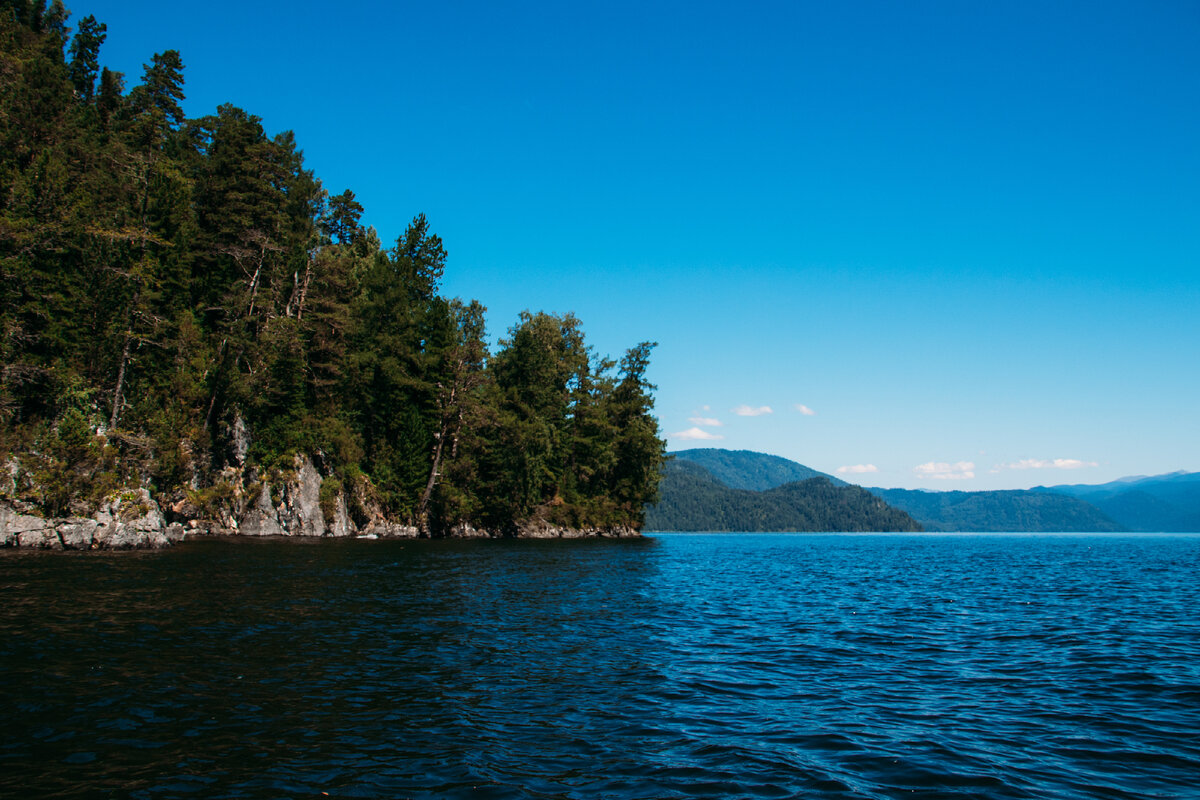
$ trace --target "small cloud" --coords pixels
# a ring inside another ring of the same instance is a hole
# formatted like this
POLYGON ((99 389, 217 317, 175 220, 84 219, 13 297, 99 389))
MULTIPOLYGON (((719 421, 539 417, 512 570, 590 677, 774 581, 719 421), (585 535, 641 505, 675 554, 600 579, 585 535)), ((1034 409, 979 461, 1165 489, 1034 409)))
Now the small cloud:
POLYGON ((695 416, 697 417, 690 417, 688 421, 698 426, 713 427, 720 427, 723 425, 718 419, 695 416))
POLYGON ((929 462, 914 467, 914 471, 919 477, 940 480, 970 479, 975 477, 975 464, 971 462, 960 461, 953 464, 946 462, 929 462))
POLYGON ((997 465, 996 470, 1005 469, 1023 470, 1028 469, 1063 469, 1068 470, 1099 466, 1098 462, 1087 462, 1076 459, 1069 459, 1057 458, 1052 460, 1042 459, 1025 459, 1015 462, 997 465))
POLYGON ((732 409, 732 413, 739 416, 754 417, 772 414, 774 410, 769 406, 752 407, 744 404, 732 409))
POLYGON ((668 434, 669 438, 680 440, 716 440, 723 439, 723 436, 711 433, 698 427, 694 427, 684 431, 668 434))
POLYGON ((803 415, 808 416, 812 416, 817 415, 815 411, 809 407, 803 404, 797 403, 794 407, 797 411, 803 415))
POLYGON ((874 464, 859 464, 861 465, 842 466, 837 468, 836 471, 839 474, 859 474, 876 473, 880 471, 874 464))

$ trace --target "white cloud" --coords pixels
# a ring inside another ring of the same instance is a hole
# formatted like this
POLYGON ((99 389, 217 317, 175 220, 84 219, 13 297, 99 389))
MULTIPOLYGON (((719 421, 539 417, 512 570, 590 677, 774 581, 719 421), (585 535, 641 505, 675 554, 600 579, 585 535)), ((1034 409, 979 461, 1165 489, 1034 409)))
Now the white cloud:
POLYGON ((878 467, 872 464, 859 464, 861 465, 842 466, 837 468, 836 471, 839 474, 860 474, 875 473, 879 472, 878 467))
POLYGON ((952 464, 947 462, 929 462, 914 467, 914 471, 920 477, 941 480, 970 479, 975 477, 975 466, 973 462, 960 461, 952 464))
POLYGON ((694 427, 684 431, 668 434, 668 438, 680 440, 716 440, 723 439, 723 436, 711 433, 698 427, 694 427))
POLYGON ((696 417, 690 417, 688 421, 698 426, 711 427, 721 427, 722 423, 718 419, 695 416, 696 417))
POLYGON ((817 415, 815 411, 809 407, 803 404, 795 404, 794 408, 803 415, 808 416, 812 416, 817 415))
POLYGON ((1028 469, 1063 469, 1067 470, 1099 466, 1098 462, 1086 462, 1076 459, 1069 459, 1057 458, 1055 459, 1024 459, 1011 463, 997 465, 996 470, 1005 469, 1023 470, 1028 469))
POLYGON ((744 404, 732 409, 732 413, 739 416, 755 417, 774 413, 773 409, 769 406, 752 407, 744 404))

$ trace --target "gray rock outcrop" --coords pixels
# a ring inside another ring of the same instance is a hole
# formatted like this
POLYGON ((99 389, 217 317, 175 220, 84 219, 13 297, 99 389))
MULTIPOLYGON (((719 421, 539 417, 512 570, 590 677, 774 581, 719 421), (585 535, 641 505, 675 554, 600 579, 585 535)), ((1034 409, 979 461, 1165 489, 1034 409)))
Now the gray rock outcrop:
POLYGON ((236 531, 242 535, 261 536, 275 536, 342 537, 354 535, 357 531, 348 514, 344 498, 340 493, 336 499, 332 521, 327 523, 321 505, 322 475, 307 456, 296 456, 292 474, 286 478, 278 489, 278 502, 274 498, 276 493, 269 481, 264 481, 256 499, 237 520, 236 531))
POLYGON ((587 527, 583 528, 573 528, 555 525, 544 521, 535 519, 520 523, 517 527, 516 534, 517 538, 534 538, 541 539, 564 538, 623 538, 636 537, 640 535, 635 529, 626 527, 606 528, 587 527))
POLYGON ((6 505, 0 505, 0 546, 14 546, 35 549, 70 550, 159 548, 169 546, 172 540, 182 538, 182 525, 167 526, 160 509, 147 490, 141 489, 108 498, 93 517, 46 518, 18 513, 6 505))
MULTIPOLYGON (((168 525, 159 505, 145 488, 125 491, 107 498, 91 517, 46 518, 21 512, 29 508, 0 499, 0 546, 50 550, 117 550, 167 547, 186 538, 213 535, 391 538, 414 539, 423 535, 419 528, 387 519, 375 497, 373 489, 365 479, 352 493, 359 525, 349 513, 347 498, 339 485, 328 520, 322 506, 322 485, 326 479, 308 456, 299 455, 288 472, 273 475, 273 480, 263 480, 251 469, 225 468, 217 485, 221 490, 218 503, 183 498, 169 506, 175 521, 168 525)), ((567 528, 535 517, 504 531, 480 528, 462 522, 440 534, 452 538, 500 538, 507 536, 544 539, 639 536, 635 529, 567 528)), ((18 474, 14 468, 7 468, 0 479, 18 474)))

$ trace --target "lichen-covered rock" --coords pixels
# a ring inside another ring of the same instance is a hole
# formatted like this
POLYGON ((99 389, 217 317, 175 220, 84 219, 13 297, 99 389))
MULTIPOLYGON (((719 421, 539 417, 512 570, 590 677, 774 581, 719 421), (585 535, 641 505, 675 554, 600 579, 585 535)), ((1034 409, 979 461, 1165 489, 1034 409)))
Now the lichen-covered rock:
POLYGON ((17 546, 32 549, 46 549, 59 550, 63 549, 62 542, 59 538, 56 530, 52 526, 38 529, 22 531, 16 535, 17 541, 17 546))
POLYGON ((355 535, 357 531, 356 527, 348 512, 344 494, 339 494, 336 500, 334 517, 328 528, 327 534, 334 537, 347 537, 355 535))
POLYGON ((317 537, 352 535, 353 528, 345 509, 344 500, 340 501, 341 507, 341 524, 339 529, 335 513, 335 526, 331 531, 326 524, 320 503, 322 476, 307 456, 296 456, 294 471, 284 480, 280 489, 278 503, 274 499, 274 493, 269 481, 264 482, 255 502, 248 507, 236 521, 236 525, 229 525, 243 535, 262 536, 292 535, 317 537))
POLYGON ((284 487, 284 501, 280 510, 280 521, 286 532, 293 535, 320 537, 326 534, 326 527, 320 503, 321 475, 308 457, 299 455, 296 460, 296 477, 284 487))
POLYGON ((488 531, 476 528, 468 523, 461 522, 448 529, 446 533, 449 538, 490 538, 491 534, 488 531))
POLYGON ((241 413, 236 413, 231 430, 231 442, 232 452, 235 462, 240 466, 245 463, 250 447, 251 441, 249 432, 241 413))
POLYGON ((100 549, 166 548, 171 543, 164 534, 165 522, 161 510, 145 488, 135 491, 122 493, 106 501, 94 517, 97 525, 92 538, 92 547, 100 549))
POLYGON ((90 550, 94 542, 94 536, 100 524, 95 520, 86 518, 74 518, 63 521, 57 525, 58 534, 64 548, 76 550, 90 550))
POLYGON ((3 470, 0 474, 0 497, 7 498, 14 498, 17 493, 17 488, 18 478, 20 474, 20 466, 16 459, 10 459, 4 465, 3 470))
POLYGON ((601 528, 590 527, 580 528, 573 528, 555 525, 542 520, 527 520, 517 526, 516 534, 518 538, 620 538, 629 538, 641 536, 639 532, 632 528, 623 527, 601 528))
POLYGON ((271 488, 269 484, 263 483, 257 499, 242 515, 240 519, 234 521, 236 532, 242 535, 253 536, 263 536, 282 535, 284 531, 278 520, 277 510, 271 500, 271 488))
POLYGON ((361 535, 368 537, 383 538, 416 538, 420 537, 420 531, 414 526, 403 525, 380 519, 372 520, 372 521, 360 531, 361 535))
POLYGON ((40 549, 62 549, 62 542, 55 527, 56 520, 18 513, 7 507, 1 507, 0 512, 0 541, 6 546, 40 549))

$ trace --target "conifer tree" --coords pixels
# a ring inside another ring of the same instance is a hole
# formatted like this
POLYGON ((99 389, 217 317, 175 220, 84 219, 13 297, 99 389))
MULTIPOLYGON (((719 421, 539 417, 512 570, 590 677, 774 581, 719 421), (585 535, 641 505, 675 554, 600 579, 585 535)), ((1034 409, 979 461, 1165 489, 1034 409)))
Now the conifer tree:
POLYGON ((89 15, 81 20, 78 30, 72 40, 70 51, 71 58, 68 70, 71 81, 77 94, 86 102, 91 102, 94 92, 95 82, 99 68, 99 50, 106 37, 107 26, 98 22, 93 15, 89 15))

